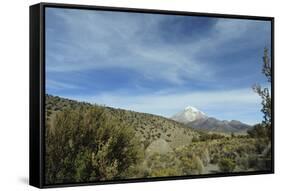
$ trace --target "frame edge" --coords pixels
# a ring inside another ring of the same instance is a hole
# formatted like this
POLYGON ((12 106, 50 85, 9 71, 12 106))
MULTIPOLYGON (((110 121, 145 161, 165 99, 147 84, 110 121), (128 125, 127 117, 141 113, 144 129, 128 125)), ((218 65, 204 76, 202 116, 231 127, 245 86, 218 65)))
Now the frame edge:
POLYGON ((38 188, 42 188, 41 167, 41 132, 40 119, 41 121, 40 112, 40 77, 40 58, 41 44, 40 40, 41 36, 41 4, 36 4, 29 7, 29 48, 30 52, 29 59, 29 87, 30 85, 29 92, 29 184, 38 188))

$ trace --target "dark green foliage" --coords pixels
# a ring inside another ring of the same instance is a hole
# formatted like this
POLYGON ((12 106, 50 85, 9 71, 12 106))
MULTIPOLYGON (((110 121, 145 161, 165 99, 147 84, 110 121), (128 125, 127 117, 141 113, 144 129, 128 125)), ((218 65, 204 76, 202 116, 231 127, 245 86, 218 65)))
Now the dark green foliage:
POLYGON ((234 160, 230 158, 224 158, 220 159, 219 163, 219 167, 222 172, 233 172, 235 168, 236 165, 234 160))
POLYGON ((213 164, 215 164, 219 162, 219 159, 220 157, 218 153, 214 153, 212 156, 211 160, 209 161, 213 164))
POLYGON ((200 136, 198 137, 193 137, 193 141, 192 139, 193 142, 203 141, 207 141, 219 139, 225 138, 225 136, 223 135, 218 134, 214 133, 210 133, 200 132, 200 136))
MULTIPOLYGON (((264 115, 264 119, 262 123, 265 127, 270 128, 271 128, 271 98, 270 89, 268 88, 262 88, 259 84, 255 84, 257 85, 254 85, 253 89, 262 99, 262 108, 261 110, 264 115)), ((264 74, 267 79, 268 82, 271 83, 272 74, 271 73, 271 62, 268 54, 268 49, 266 48, 264 49, 263 64, 262 73, 264 74)))
POLYGON ((247 132, 249 136, 249 137, 256 138, 270 138, 271 136, 271 128, 268 128, 268 127, 261 124, 255 124, 253 128, 247 131, 247 132))
MULTIPOLYGON (((272 135, 271 120, 271 109, 272 111, 271 102, 271 96, 269 88, 263 88, 257 83, 253 88, 256 93, 262 98, 262 107, 261 112, 262 110, 264 120, 259 124, 255 125, 252 129, 247 132, 249 137, 257 139, 257 143, 255 145, 258 154, 249 156, 248 158, 249 167, 260 170, 264 170, 271 169, 271 141, 272 135)), ((269 56, 268 50, 266 47, 264 51, 262 73, 264 74, 270 84, 272 81, 272 77, 271 62, 269 56)))
POLYGON ((67 109, 56 114, 52 127, 47 127, 46 138, 46 183, 77 182, 81 181, 106 180, 120 178, 123 176, 127 178, 126 171, 131 167, 137 164, 141 158, 139 143, 134 135, 133 128, 113 118, 107 114, 103 108, 96 106, 90 108, 86 107, 82 107, 78 109, 67 109))

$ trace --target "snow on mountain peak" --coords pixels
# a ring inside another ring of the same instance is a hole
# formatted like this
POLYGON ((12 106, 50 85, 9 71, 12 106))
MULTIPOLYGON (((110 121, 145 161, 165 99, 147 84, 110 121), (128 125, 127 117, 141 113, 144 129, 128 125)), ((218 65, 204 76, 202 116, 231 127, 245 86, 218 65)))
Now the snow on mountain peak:
POLYGON ((191 106, 188 106, 183 110, 188 111, 192 111, 197 112, 200 111, 196 108, 191 106))
POLYGON ((248 130, 251 126, 248 125, 241 122, 237 120, 233 120, 229 121, 225 120, 219 120, 213 117, 209 117, 204 113, 196 108, 191 106, 188 106, 184 108, 185 109, 172 116, 171 119, 186 124, 187 124, 191 127, 199 129, 202 129, 210 131, 229 132, 244 132, 248 130))
POLYGON ((184 110, 178 113, 171 118, 177 121, 183 122, 185 123, 194 121, 198 119, 207 118, 206 114, 202 112, 196 108, 191 106, 187 106, 184 110))

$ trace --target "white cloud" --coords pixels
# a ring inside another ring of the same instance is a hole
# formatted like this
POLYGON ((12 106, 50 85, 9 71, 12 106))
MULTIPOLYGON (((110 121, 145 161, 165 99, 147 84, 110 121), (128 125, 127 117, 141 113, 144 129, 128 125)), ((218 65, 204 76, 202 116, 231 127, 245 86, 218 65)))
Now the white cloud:
POLYGON ((79 87, 72 84, 60 82, 53 80, 47 79, 46 82, 48 88, 52 90, 71 89, 78 89, 79 87))
MULTIPOLYGON (((182 73, 190 79, 194 79, 199 81, 214 80, 216 77, 216 69, 210 62, 197 61, 201 54, 205 55, 218 50, 223 51, 220 47, 232 40, 238 38, 250 30, 255 29, 260 30, 254 21, 226 19, 220 19, 214 27, 213 32, 209 35, 203 36, 200 40, 190 43, 168 43, 159 37, 160 32, 159 25, 165 18, 165 16, 154 15, 152 16, 137 14, 120 13, 98 12, 70 10, 60 11, 54 12, 58 19, 65 28, 64 40, 60 39, 53 45, 57 49, 49 48, 47 54, 47 64, 47 72, 62 72, 77 71, 109 67, 115 67, 133 69, 141 73, 149 79, 163 79, 179 85, 184 81, 182 73)), ((55 35, 56 31, 50 30, 49 35, 47 32, 47 45, 48 43, 48 36, 55 35)), ((51 9, 48 11, 55 11, 51 9)))

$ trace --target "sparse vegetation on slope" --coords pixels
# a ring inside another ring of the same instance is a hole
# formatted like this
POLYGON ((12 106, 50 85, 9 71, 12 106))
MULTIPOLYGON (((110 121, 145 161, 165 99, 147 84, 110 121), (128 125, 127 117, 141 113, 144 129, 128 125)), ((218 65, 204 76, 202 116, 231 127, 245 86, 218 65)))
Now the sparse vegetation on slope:
POLYGON ((142 144, 146 147, 156 140, 161 138, 168 142, 170 146, 174 148, 180 145, 187 144, 191 143, 194 137, 199 137, 199 133, 190 128, 186 127, 186 125, 180 123, 160 116, 144 113, 135 112, 122 109, 118 109, 97 105, 93 105, 88 103, 75 101, 58 97, 56 96, 46 95, 46 110, 47 108, 46 116, 49 121, 52 122, 54 117, 57 112, 66 110, 67 109, 75 109, 83 107, 89 108, 94 107, 98 108, 102 108, 104 112, 109 116, 109 119, 115 119, 126 124, 130 126, 134 129, 136 134, 140 139, 142 144))
POLYGON ((185 126, 185 125, 163 117, 144 113, 141 113, 75 101, 49 95, 46 96, 46 183, 58 183, 96 181, 119 179, 189 175, 228 172, 236 172, 258 170, 267 170, 271 168, 271 156, 269 143, 267 138, 257 136, 256 134, 233 136, 221 134, 201 132, 185 126))

